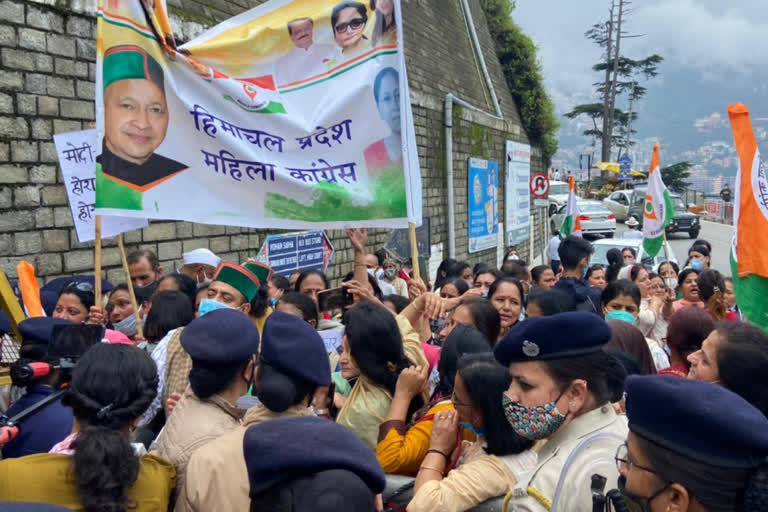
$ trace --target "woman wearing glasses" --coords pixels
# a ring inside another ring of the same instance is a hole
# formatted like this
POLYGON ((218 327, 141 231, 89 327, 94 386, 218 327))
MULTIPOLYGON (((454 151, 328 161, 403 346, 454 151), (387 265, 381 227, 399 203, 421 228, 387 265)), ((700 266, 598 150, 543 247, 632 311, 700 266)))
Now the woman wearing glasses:
POLYGON ((58 297, 52 317, 68 320, 76 324, 82 323, 86 321, 91 307, 95 304, 94 296, 93 285, 87 282, 71 282, 63 287, 58 297))
POLYGON ((370 48, 370 41, 363 34, 368 19, 366 6, 360 2, 352 1, 345 1, 336 5, 333 9, 331 15, 331 23, 335 41, 340 48, 345 61, 364 52, 370 48))
POLYGON ((630 431, 625 444, 620 446, 615 457, 620 474, 619 489, 632 510, 690 512, 750 511, 768 510, 768 420, 760 411, 736 394, 714 384, 662 376, 631 376, 626 381, 626 408, 630 431))

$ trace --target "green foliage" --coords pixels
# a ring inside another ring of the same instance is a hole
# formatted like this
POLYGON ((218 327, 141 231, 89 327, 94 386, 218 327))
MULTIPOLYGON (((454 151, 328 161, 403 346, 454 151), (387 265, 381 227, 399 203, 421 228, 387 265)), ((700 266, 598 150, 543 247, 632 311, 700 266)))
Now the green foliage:
POLYGON ((660 169, 663 181, 667 188, 675 192, 682 192, 690 186, 690 183, 684 181, 691 175, 688 171, 693 165, 691 162, 683 161, 664 167, 660 169))
POLYGON ((480 4, 484 10, 490 32, 495 44, 497 54, 509 89, 513 98, 523 126, 531 143, 541 148, 544 163, 547 167, 557 149, 556 134, 559 124, 554 113, 554 105, 545 89, 540 65, 537 59, 537 49, 533 42, 512 20, 511 13, 514 8, 514 2, 510 0, 480 0, 480 4))

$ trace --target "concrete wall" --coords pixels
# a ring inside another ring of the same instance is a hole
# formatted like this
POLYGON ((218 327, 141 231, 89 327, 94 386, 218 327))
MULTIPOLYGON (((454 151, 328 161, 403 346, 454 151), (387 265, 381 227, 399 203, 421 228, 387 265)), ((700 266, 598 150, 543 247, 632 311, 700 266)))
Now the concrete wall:
MULTIPOLYGON (((52 134, 93 127, 95 66, 95 0, 0 0, 0 210, 0 267, 11 277, 16 276, 16 264, 23 259, 34 263, 42 280, 91 271, 93 264, 92 244, 78 244, 52 140, 52 134)), ((423 181, 425 215, 431 216, 433 245, 442 245, 445 256, 448 252, 443 99, 449 91, 485 111, 494 112, 489 92, 481 76, 459 0, 403 0, 406 57, 423 181)), ((456 256, 471 261, 495 262, 495 250, 467 256, 467 158, 471 156, 497 160, 503 170, 505 140, 527 142, 511 97, 507 90, 481 8, 476 0, 471 0, 474 21, 505 120, 499 121, 459 107, 454 111, 454 159, 456 200, 456 256)), ((157 252, 166 271, 180 266, 182 252, 206 246, 228 260, 241 262, 258 251, 266 233, 260 230, 159 221, 142 230, 124 235, 129 250, 140 246, 157 252)), ((215 1, 168 0, 172 21, 181 40, 188 40, 213 24, 263 2, 256 0, 215 1)), ((351 270, 352 250, 342 231, 330 231, 337 252, 328 276, 335 280, 351 270)), ((124 282, 116 245, 105 241, 103 261, 108 279, 124 282)), ((371 251, 383 246, 388 232, 375 231, 370 238, 371 251)), ((542 170, 538 151, 534 148, 533 171, 542 170)), ((518 248, 522 255, 528 254, 528 243, 518 248)), ((503 184, 499 204, 503 213, 503 184)))

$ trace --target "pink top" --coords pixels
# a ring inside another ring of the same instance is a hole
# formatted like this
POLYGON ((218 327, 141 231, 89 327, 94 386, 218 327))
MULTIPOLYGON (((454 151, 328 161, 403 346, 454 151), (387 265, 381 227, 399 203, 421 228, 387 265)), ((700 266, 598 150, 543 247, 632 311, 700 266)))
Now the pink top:
POLYGON ((705 308, 705 304, 701 301, 693 302, 683 299, 673 302, 673 311, 677 311, 685 307, 697 307, 702 309, 705 308))
POLYGON ((429 372, 431 373, 435 367, 438 363, 440 356, 441 352, 441 348, 437 346, 421 342, 421 345, 429 364, 429 372))

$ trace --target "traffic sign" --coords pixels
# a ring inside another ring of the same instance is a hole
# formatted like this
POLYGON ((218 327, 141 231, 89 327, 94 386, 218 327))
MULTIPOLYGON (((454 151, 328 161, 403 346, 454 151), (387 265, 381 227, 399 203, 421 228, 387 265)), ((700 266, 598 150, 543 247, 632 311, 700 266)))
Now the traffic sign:
POLYGON ((313 269, 325 271, 329 264, 334 253, 334 247, 324 231, 313 230, 311 231, 297 232, 274 235, 268 235, 257 257, 258 261, 268 264, 275 273, 286 276, 297 270, 301 271, 313 269))
POLYGON ((623 154, 618 161, 620 169, 620 174, 618 178, 620 181, 627 180, 631 179, 630 173, 632 165, 632 159, 627 154, 623 154))
POLYGON ((550 183, 548 177, 543 173, 537 173, 532 175, 530 179, 529 186, 530 191, 534 198, 541 199, 547 199, 550 187, 550 183))

